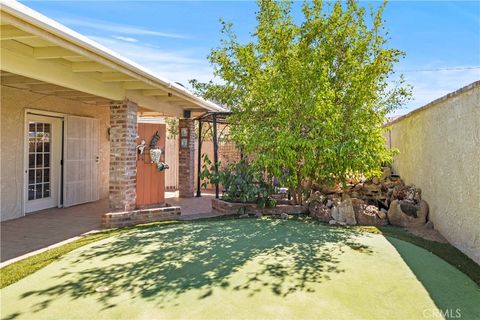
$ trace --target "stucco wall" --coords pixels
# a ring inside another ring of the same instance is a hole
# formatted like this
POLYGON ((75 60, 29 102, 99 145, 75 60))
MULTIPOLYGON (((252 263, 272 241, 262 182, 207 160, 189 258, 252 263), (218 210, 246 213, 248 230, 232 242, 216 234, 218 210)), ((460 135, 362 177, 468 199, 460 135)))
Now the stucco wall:
POLYGON ((428 203, 430 207, 430 218, 433 222, 435 227, 445 238, 475 261, 480 264, 480 82, 476 82, 455 92, 443 97, 416 111, 393 122, 391 126, 390 139, 391 146, 399 149, 400 153, 394 158, 393 172, 400 174, 407 183, 412 183, 421 188, 423 197, 428 203))
POLYGON ((97 118, 100 122, 100 194, 101 198, 108 197, 109 175, 109 143, 107 129, 109 127, 110 115, 108 107, 99 107, 59 97, 36 94, 28 91, 1 86, 1 127, 1 198, 0 202, 1 208, 1 221, 22 216, 23 186, 24 142, 24 127, 25 109, 36 109, 97 118))

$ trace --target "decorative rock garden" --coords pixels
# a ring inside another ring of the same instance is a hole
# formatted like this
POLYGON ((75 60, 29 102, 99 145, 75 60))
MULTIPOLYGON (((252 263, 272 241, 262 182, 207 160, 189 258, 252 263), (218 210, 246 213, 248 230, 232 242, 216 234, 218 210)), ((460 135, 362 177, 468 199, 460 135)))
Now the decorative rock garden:
POLYGON ((421 199, 421 189, 411 185, 406 185, 399 176, 391 174, 391 169, 386 167, 383 172, 382 177, 349 185, 343 189, 338 186, 331 188, 322 186, 310 196, 307 202, 309 214, 320 221, 341 225, 362 225, 381 226, 389 224, 405 227, 420 227, 426 225, 431 228, 432 224, 428 219, 429 208, 427 202, 421 199))
POLYGON ((292 205, 285 202, 280 202, 274 207, 268 207, 260 208, 254 203, 229 202, 219 199, 212 199, 212 208, 213 212, 220 213, 226 215, 254 215, 258 217, 265 215, 279 215, 283 218, 287 215, 294 215, 303 214, 307 213, 307 208, 303 206, 299 205, 292 205))

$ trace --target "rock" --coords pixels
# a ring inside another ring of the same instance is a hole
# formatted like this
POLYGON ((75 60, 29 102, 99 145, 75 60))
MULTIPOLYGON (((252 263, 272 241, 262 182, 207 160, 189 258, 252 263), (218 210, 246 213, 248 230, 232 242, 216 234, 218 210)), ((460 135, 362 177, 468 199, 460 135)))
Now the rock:
POLYGON ((326 203, 326 207, 331 209, 333 205, 334 204, 332 200, 328 199, 326 203))
MULTIPOLYGON (((344 222, 349 225, 356 225, 355 213, 353 208, 352 201, 349 195, 348 194, 344 194, 343 198, 341 203, 337 206, 339 215, 339 219, 334 219, 336 220, 340 223, 344 222)), ((333 218, 333 213, 332 216, 333 218)))
POLYGON ((381 210, 377 212, 377 216, 381 219, 387 219, 387 210, 383 208, 381 210))
POLYGON ((338 221, 340 220, 340 217, 338 207, 333 207, 331 211, 331 216, 333 220, 338 221))
POLYGON ((423 220, 423 224, 424 222, 425 224, 428 219, 429 211, 429 207, 427 202, 423 200, 421 200, 419 204, 419 209, 417 212, 417 217, 422 220, 423 220))
POLYGON ((401 211, 405 214, 411 217, 417 218, 417 212, 418 208, 413 201, 414 200, 405 200, 399 202, 401 211))
POLYGON ((280 218, 283 219, 288 219, 289 217, 287 213, 282 212, 280 215, 280 218))
POLYGON ((249 217, 248 213, 246 213, 239 215, 238 218, 248 218, 249 217))
POLYGON ((390 167, 383 167, 382 170, 382 174, 380 179, 382 180, 382 181, 390 178, 392 174, 392 171, 390 167))
POLYGON ((330 226, 331 225, 335 225, 336 224, 336 220, 333 219, 329 221, 330 226))
POLYGON ((428 214, 428 204, 422 200, 418 206, 409 201, 399 200, 393 200, 388 211, 388 219, 391 224, 404 227, 418 227, 422 226, 426 223, 428 214))
POLYGON ((377 177, 373 177, 372 179, 372 183, 376 185, 378 185, 380 182, 378 178, 377 177))
POLYGON ((366 195, 370 195, 370 196, 374 194, 378 194, 380 191, 380 186, 372 183, 364 183, 362 189, 360 190, 366 194, 366 195))
POLYGON ((259 212, 255 212, 255 217, 258 218, 262 218, 263 214, 262 216, 262 212, 258 211, 259 212))
POLYGON ((315 218, 319 220, 319 221, 326 222, 330 221, 332 218, 331 213, 331 209, 325 206, 319 207, 315 214, 315 218))
POLYGON ((428 229, 432 229, 432 230, 434 229, 434 225, 432 221, 427 221, 427 223, 423 226, 428 229))
POLYGON ((353 198, 352 203, 354 210, 357 224, 361 225, 376 226, 380 226, 388 224, 388 220, 384 214, 384 218, 380 218, 381 212, 376 206, 372 205, 368 205, 365 201, 358 199, 353 198))
POLYGON ((323 194, 328 194, 341 193, 342 191, 341 186, 338 184, 337 184, 333 186, 328 186, 324 185, 320 186, 320 192, 323 194))

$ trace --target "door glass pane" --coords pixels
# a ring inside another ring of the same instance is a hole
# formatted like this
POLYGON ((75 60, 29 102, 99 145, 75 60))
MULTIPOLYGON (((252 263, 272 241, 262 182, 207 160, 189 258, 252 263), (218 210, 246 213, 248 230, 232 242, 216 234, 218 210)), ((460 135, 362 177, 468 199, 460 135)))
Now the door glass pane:
POLYGON ((36 170, 35 173, 35 182, 38 183, 42 183, 42 176, 43 178, 42 170, 36 170))
POLYGON ((48 168, 50 165, 50 154, 48 153, 44 153, 44 159, 43 163, 45 168, 48 168))
POLYGON ((29 122, 28 142, 29 142, 28 166, 29 164, 28 179, 29 184, 28 189, 28 199, 31 200, 46 198, 51 196, 50 184, 51 178, 50 174, 51 160, 51 123, 29 122))
POLYGON ((50 185, 51 184, 48 183, 44 184, 43 195, 44 198, 46 198, 50 196, 50 185))
POLYGON ((28 188, 28 200, 34 200, 35 198, 35 185, 29 185, 28 188))
POLYGON ((50 170, 48 169, 44 169, 43 172, 43 181, 46 182, 50 182, 50 170))
POLYGON ((43 157, 42 153, 37 153, 36 156, 36 168, 40 168, 43 167, 43 157))
POLYGON ((29 155, 29 168, 34 168, 35 166, 35 155, 36 154, 32 153, 30 154, 29 155))
POLYGON ((44 147, 43 151, 46 152, 50 152, 50 133, 45 133, 45 135, 43 141, 43 145, 44 147))
POLYGON ((30 169, 29 172, 28 183, 30 184, 34 184, 35 182, 35 171, 34 169, 30 169))
POLYGON ((36 197, 34 198, 39 199, 43 198, 43 189, 42 184, 36 184, 36 197))

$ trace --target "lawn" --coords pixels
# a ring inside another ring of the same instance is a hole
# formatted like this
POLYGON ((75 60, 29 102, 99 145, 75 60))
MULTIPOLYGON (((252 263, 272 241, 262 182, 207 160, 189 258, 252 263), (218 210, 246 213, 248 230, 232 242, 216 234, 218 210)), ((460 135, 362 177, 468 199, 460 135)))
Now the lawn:
POLYGON ((147 228, 114 234, 110 237, 85 245, 62 256, 42 269, 1 290, 1 319, 179 319, 270 319, 274 318, 309 319, 430 319, 441 318, 438 309, 459 311, 463 319, 480 319, 480 288, 471 279, 447 262, 422 248, 398 239, 351 229, 340 228, 304 221, 265 219, 227 219, 151 226, 147 228))

